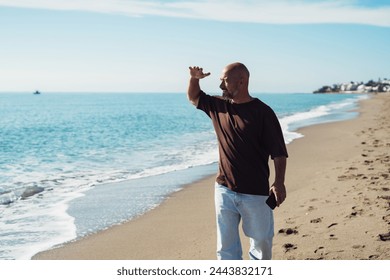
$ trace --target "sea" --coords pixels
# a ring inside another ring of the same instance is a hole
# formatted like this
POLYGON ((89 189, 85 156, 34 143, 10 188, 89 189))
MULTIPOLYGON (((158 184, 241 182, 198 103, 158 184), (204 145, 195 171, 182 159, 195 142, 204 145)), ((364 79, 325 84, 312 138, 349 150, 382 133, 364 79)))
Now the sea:
MULTIPOLYGON (((185 93, 15 93, 2 92, 0 96, 0 259, 29 259, 39 252, 75 239, 80 238, 135 218, 154 208, 185 185, 217 172, 218 155, 216 138, 209 117, 189 104, 185 93)), ((278 116, 287 144, 305 135, 296 132, 299 128, 315 124, 344 120, 357 117, 358 100, 367 99, 368 95, 288 93, 272 94, 253 94, 272 107, 278 116)))

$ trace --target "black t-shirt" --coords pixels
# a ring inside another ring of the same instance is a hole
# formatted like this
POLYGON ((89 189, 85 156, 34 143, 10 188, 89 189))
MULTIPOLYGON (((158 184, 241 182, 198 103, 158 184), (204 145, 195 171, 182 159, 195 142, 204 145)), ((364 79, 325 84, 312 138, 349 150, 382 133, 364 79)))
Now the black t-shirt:
POLYGON ((271 158, 288 156, 281 128, 278 120, 273 110, 263 102, 256 98, 249 102, 240 104, 233 103, 229 100, 215 96, 211 96, 201 92, 197 108, 205 112, 211 118, 218 139, 219 149, 219 172, 216 180, 219 184, 224 185, 233 191, 246 194, 265 195, 269 195, 269 171, 268 162, 270 155, 271 158))

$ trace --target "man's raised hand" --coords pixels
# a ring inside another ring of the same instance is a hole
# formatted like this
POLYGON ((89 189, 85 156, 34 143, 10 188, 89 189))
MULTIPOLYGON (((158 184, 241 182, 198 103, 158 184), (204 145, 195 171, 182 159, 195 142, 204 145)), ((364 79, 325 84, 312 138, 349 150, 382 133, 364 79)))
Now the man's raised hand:
POLYGON ((196 66, 192 67, 189 67, 190 71, 190 74, 191 78, 200 79, 202 79, 210 75, 210 72, 206 73, 203 73, 203 68, 196 66))

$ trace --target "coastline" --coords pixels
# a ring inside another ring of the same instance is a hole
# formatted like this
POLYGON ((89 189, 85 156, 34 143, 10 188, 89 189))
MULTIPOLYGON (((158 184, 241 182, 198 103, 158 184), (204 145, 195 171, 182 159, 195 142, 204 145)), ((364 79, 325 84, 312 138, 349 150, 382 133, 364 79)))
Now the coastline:
MULTIPOLYGON (((390 189, 389 177, 383 176, 390 172, 389 150, 390 142, 390 120, 386 113, 390 108, 390 94, 378 94, 367 100, 361 101, 359 109, 360 115, 355 119, 306 127, 298 130, 305 136, 288 144, 289 155, 286 182, 288 193, 286 202, 275 211, 274 259, 390 259, 390 242, 380 240, 379 234, 389 233, 390 216, 388 212, 390 189)), ((213 198, 213 175, 189 185, 172 195, 163 203, 153 210, 133 220, 48 251, 38 253, 33 259, 169 259, 215 259, 215 228, 213 198)), ((243 245, 245 259, 248 245, 245 237, 243 245)))

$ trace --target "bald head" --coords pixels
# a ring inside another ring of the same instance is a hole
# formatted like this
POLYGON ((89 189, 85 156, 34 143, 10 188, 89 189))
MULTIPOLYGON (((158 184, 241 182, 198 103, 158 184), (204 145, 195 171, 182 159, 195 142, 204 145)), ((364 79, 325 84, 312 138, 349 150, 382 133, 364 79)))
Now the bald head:
POLYGON ((224 70, 226 72, 224 73, 229 73, 229 74, 238 78, 238 79, 242 79, 249 80, 250 73, 249 72, 249 71, 245 65, 239 62, 238 62, 227 65, 224 70))
POLYGON ((238 103, 241 101, 246 101, 250 98, 248 90, 249 78, 249 72, 246 66, 241 63, 237 62, 228 65, 224 68, 222 73, 221 80, 222 81, 220 87, 223 91, 223 96, 233 100, 234 102, 238 103))

